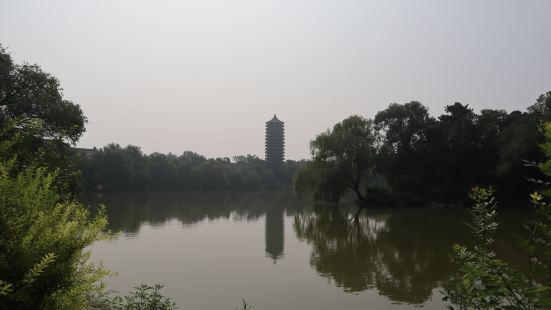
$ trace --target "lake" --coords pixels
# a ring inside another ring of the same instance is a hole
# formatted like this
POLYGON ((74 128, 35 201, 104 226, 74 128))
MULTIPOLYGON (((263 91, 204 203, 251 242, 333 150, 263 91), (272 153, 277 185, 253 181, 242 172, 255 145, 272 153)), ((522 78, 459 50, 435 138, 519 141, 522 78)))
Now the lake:
MULTIPOLYGON (((164 284, 163 293, 174 300, 181 309, 236 309, 243 298, 256 309, 409 309, 413 307, 428 309, 444 309, 440 291, 441 286, 455 269, 450 260, 452 244, 471 240, 465 222, 470 217, 464 208, 373 208, 362 214, 358 222, 350 221, 346 208, 318 206, 299 200, 290 192, 228 193, 211 192, 201 193, 109 193, 86 196, 82 200, 93 208, 99 204, 106 204, 109 218, 109 229, 120 234, 114 239, 95 243, 91 248, 93 262, 102 261, 108 269, 116 271, 118 275, 107 280, 109 287, 124 294, 140 283, 164 284)), ((496 245, 498 253, 515 264, 523 260, 512 236, 520 231, 521 221, 527 213, 520 210, 500 210, 500 226, 496 245)))

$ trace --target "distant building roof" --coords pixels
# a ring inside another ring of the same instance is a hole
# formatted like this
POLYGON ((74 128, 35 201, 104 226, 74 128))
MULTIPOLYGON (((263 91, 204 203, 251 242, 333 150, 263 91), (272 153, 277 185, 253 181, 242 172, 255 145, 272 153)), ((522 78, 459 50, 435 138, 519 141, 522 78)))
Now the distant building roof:
POLYGON ((273 117, 270 121, 267 122, 271 122, 284 123, 278 119, 275 113, 273 117))

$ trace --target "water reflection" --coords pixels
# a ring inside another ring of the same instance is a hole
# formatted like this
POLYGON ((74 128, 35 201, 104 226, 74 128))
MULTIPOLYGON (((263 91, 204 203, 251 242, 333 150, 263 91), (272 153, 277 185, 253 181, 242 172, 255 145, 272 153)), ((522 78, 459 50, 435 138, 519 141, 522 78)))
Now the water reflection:
POLYGON ((136 233, 144 222, 157 227, 172 219, 176 219, 184 225, 191 225, 206 220, 214 220, 222 218, 232 219, 238 221, 247 221, 256 220, 266 214, 268 210, 287 210, 287 214, 292 214, 304 204, 291 193, 285 192, 244 193, 216 192, 207 193, 193 192, 165 192, 139 193, 108 193, 87 195, 82 198, 83 202, 94 210, 101 204, 108 206, 106 211, 109 218, 108 228, 113 231, 127 233, 136 233))
POLYGON ((449 276, 453 267, 449 260, 452 243, 469 239, 463 220, 466 214, 461 210, 447 210, 433 209, 428 214, 427 209, 409 210, 375 210, 361 216, 356 220, 349 220, 349 213, 338 208, 314 207, 314 209, 296 214, 294 220, 294 227, 297 237, 312 245, 310 264, 320 275, 329 279, 348 292, 356 293, 375 288, 383 295, 395 302, 414 304, 422 304, 430 298, 434 289, 439 287, 449 276))
MULTIPOLYGON (((312 207, 306 206, 291 193, 283 192, 249 193, 170 193, 136 193, 95 195, 84 197, 84 201, 94 209, 100 204, 108 205, 109 229, 130 238, 140 238, 140 227, 146 223, 155 227, 163 227, 167 222, 176 220, 184 227, 201 224, 219 219, 227 219, 253 227, 258 227, 246 223, 264 220, 264 250, 261 243, 254 245, 255 251, 263 251, 264 256, 275 263, 284 259, 287 251, 297 251, 297 243, 293 235, 288 236, 290 250, 285 248, 285 220, 290 220, 297 239, 306 243, 306 253, 310 255, 309 262, 305 260, 304 267, 297 265, 293 267, 311 273, 312 268, 319 275, 333 283, 339 291, 357 294, 373 289, 393 302, 412 304, 424 304, 450 275, 455 267, 449 261, 452 243, 469 241, 469 234, 465 225, 468 215, 463 209, 418 208, 414 209, 375 209, 361 215, 356 221, 349 219, 350 213, 342 208, 319 206, 312 207)), ((519 223, 524 214, 517 211, 502 212, 497 247, 498 252, 520 262, 523 258, 507 236, 519 232, 519 223)), ((223 243, 225 248, 252 247, 241 240, 223 243)), ((248 266, 227 266, 231 268, 248 268, 248 266)), ((251 229, 250 234, 263 233, 251 229)), ((201 236, 195 241, 204 242, 201 236)), ((283 283, 289 279, 278 279, 283 283)), ((243 262, 250 257, 242 257, 243 262)))
POLYGON ((284 253, 284 214, 285 210, 283 206, 275 206, 267 210, 265 220, 265 243, 266 247, 265 249, 267 256, 273 259, 275 263, 278 259, 282 257, 284 253))
POLYGON ((257 220, 265 214, 265 255, 275 261, 284 256, 284 221, 285 213, 292 214, 304 205, 290 192, 240 193, 219 192, 205 193, 160 192, 156 193, 110 193, 90 195, 83 197, 83 202, 95 210, 102 204, 108 206, 106 210, 109 220, 108 229, 115 232, 121 232, 130 237, 137 233, 143 223, 160 226, 170 220, 176 219, 184 225, 191 225, 206 220, 214 220, 222 218, 231 218, 237 221, 246 221, 257 220))

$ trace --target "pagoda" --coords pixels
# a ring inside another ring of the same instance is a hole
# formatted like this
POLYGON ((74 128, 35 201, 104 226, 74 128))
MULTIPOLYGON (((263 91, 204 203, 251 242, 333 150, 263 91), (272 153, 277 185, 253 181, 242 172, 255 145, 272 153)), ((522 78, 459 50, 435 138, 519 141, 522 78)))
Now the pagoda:
POLYGON ((266 122, 265 147, 265 160, 271 165, 278 166, 283 164, 284 158, 285 143, 284 128, 284 122, 280 121, 274 113, 273 118, 269 121, 266 122))

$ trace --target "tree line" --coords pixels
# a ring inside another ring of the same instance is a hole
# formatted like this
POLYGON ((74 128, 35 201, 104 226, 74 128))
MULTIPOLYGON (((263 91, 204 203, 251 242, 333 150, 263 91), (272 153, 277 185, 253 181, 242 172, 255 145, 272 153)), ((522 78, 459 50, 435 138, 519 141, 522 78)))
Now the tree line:
POLYGON ((117 144, 110 144, 98 150, 90 156, 82 158, 79 165, 83 175, 84 188, 88 191, 119 191, 170 190, 231 190, 252 191, 291 188, 293 174, 304 162, 288 160, 280 167, 271 167, 263 160, 254 155, 236 156, 231 160, 227 158, 212 158, 208 159, 194 152, 187 151, 180 155, 156 153, 148 155, 143 153, 139 147, 130 145, 123 147, 117 144))
POLYGON ((278 169, 269 168, 264 161, 252 155, 234 157, 233 161, 228 158, 220 158, 208 159, 193 152, 185 152, 181 155, 154 153, 146 156, 137 146, 122 147, 116 144, 110 144, 100 149, 90 157, 83 156, 73 147, 85 131, 87 120, 80 106, 64 98, 59 80, 36 65, 26 64, 15 64, 10 55, 0 45, 0 126, 3 140, 13 140, 10 150, 11 154, 17 157, 16 164, 21 168, 31 165, 37 165, 57 174, 55 186, 67 193, 78 194, 84 190, 93 191, 101 189, 105 191, 142 190, 242 190, 246 191, 290 188, 295 170, 305 163, 288 160, 278 169), (16 140, 10 139, 17 136, 16 140))
POLYGON ((401 104, 393 103, 370 119, 355 114, 315 137, 310 146, 313 160, 299 170, 294 180, 294 186, 297 193, 319 200, 337 202, 349 191, 354 192, 360 205, 364 206, 371 203, 455 203, 464 201, 471 187, 477 185, 491 185, 495 187, 497 196, 504 202, 524 201, 526 196, 535 186, 527 179, 536 179, 541 176, 539 170, 529 167, 530 163, 543 161, 544 155, 538 146, 544 141, 540 126, 551 119, 551 92, 544 93, 525 111, 511 111, 484 109, 477 113, 467 105, 457 102, 444 108, 445 113, 437 117, 431 116, 426 106, 416 101, 401 104))
POLYGON ((290 188, 292 182, 297 193, 312 196, 315 200, 337 201, 348 191, 354 192, 363 206, 372 202, 391 203, 461 202, 466 198, 469 188, 475 185, 495 185, 497 197, 502 201, 512 202, 523 199, 533 186, 525 178, 539 178, 538 170, 525 166, 525 162, 541 162, 544 156, 537 146, 544 140, 539 128, 545 121, 551 120, 551 92, 544 93, 524 111, 511 111, 488 109, 476 112, 467 105, 459 103, 446 106, 443 114, 437 117, 431 116, 426 106, 416 101, 403 104, 393 104, 370 119, 360 116, 351 116, 315 138, 311 143, 312 161, 286 161, 280 170, 270 169, 263 160, 252 155, 209 159, 190 151, 179 155, 154 153, 146 156, 137 146, 123 147, 113 144, 103 147, 90 157, 79 156, 73 147, 84 132, 87 120, 78 104, 63 98, 59 80, 35 65, 13 63, 11 56, 0 47, 0 126, 4 132, 3 140, 18 135, 17 143, 11 146, 12 155, 17 156, 17 165, 24 168, 32 162, 58 175, 55 179, 56 186, 70 193, 100 189, 108 191, 135 190, 254 190, 290 188))

